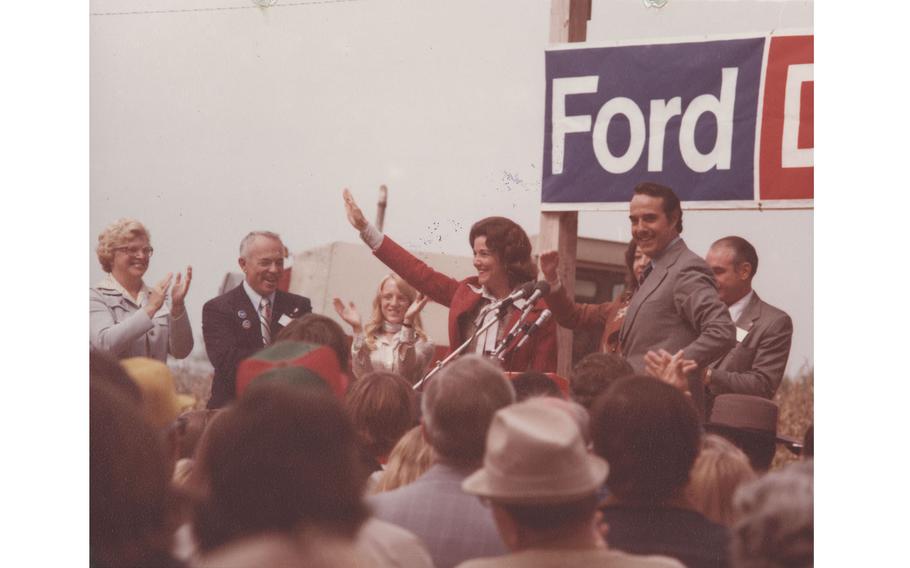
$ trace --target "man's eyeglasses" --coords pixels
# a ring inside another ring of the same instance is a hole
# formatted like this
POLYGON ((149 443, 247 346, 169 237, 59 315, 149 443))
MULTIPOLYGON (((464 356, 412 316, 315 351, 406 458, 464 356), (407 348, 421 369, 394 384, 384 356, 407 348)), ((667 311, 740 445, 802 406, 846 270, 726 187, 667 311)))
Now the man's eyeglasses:
POLYGON ((151 257, 155 249, 149 246, 145 247, 134 247, 122 246, 120 247, 116 247, 112 250, 125 252, 131 256, 138 256, 143 255, 147 257, 151 257))

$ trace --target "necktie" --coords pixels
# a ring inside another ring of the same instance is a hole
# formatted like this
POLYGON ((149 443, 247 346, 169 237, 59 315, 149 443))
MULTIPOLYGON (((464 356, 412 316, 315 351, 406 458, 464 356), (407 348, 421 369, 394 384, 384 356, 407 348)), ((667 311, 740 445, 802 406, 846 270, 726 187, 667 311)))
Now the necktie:
POLYGON ((651 272, 653 268, 653 265, 649 262, 644 269, 640 279, 639 280, 639 285, 642 286, 645 280, 651 272))
POLYGON ((271 317, 271 307, 269 299, 262 297, 259 308, 259 314, 261 326, 263 345, 269 345, 271 341, 270 323, 271 317))

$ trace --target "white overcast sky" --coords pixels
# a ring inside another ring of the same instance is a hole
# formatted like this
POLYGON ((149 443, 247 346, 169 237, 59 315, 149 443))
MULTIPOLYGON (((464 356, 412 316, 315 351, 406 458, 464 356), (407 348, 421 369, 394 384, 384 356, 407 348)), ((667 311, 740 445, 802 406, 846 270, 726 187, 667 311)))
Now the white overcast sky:
MULTIPOLYGON (((517 220, 530 234, 538 233, 543 131, 544 53, 549 38, 549 0, 499 0, 495 1, 361 0, 307 4, 280 1, 271 9, 254 8, 249 0, 95 0, 90 2, 91 173, 89 234, 85 235, 91 285, 103 275, 93 252, 98 233, 117 217, 137 217, 149 227, 156 252, 146 279, 148 283, 192 263, 195 277, 187 303, 199 347, 202 304, 215 295, 223 274, 236 268, 237 243, 249 229, 279 231, 293 252, 339 240, 357 240, 343 216, 339 190, 347 185, 370 210, 380 183, 391 188, 386 230, 406 246, 421 250, 467 255, 465 230, 482 215, 501 214, 517 220)), ((754 285, 763 298, 792 314, 796 328, 788 372, 813 365, 813 215, 812 211, 686 212, 684 239, 701 255, 715 238, 738 233, 757 245, 762 263, 754 285)), ((811 2, 672 2, 662 10, 649 9, 639 0, 595 2, 588 41, 631 40, 659 36, 762 32, 781 27, 812 29, 811 2)), ((582 213, 579 235, 625 241, 630 237, 625 213, 582 213)))

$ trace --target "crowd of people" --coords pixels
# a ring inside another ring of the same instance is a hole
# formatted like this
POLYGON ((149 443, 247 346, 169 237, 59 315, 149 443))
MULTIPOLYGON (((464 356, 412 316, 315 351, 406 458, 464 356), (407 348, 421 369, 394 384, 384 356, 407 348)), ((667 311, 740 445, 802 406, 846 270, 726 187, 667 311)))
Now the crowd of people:
POLYGON ((813 507, 812 428, 801 442, 779 435, 776 395, 789 354, 792 323, 786 313, 760 300, 751 285, 759 262, 755 248, 742 237, 721 237, 702 260, 682 241, 682 208, 672 189, 642 182, 630 202, 631 239, 626 256, 628 278, 621 296, 600 306, 576 303, 562 284, 559 253, 545 250, 535 263, 526 231, 506 217, 487 217, 474 224, 469 235, 477 274, 461 281, 434 270, 368 222, 349 191, 343 193, 347 219, 376 257, 393 272, 381 280, 366 324, 354 304, 336 297, 333 307, 353 336, 328 316, 313 313, 309 299, 281 289, 286 249, 277 233, 255 230, 241 241, 238 261, 244 282, 203 306, 203 339, 214 373, 207 409, 188 409, 194 402, 177 393, 166 359, 186 357, 194 346, 185 307, 193 269, 148 287, 143 280, 153 251, 148 230, 136 220, 118 220, 99 236, 97 256, 107 276, 91 290, 90 545, 92 566, 204 566, 462 566, 801 567, 813 564, 813 507), (593 329, 602 336, 599 350, 581 359, 566 378, 556 376, 556 327, 593 329), (461 353, 443 366, 432 367, 436 349, 419 316, 429 300, 448 307, 448 347, 461 353), (773 470, 771 461, 780 445, 801 456, 795 463, 773 470))

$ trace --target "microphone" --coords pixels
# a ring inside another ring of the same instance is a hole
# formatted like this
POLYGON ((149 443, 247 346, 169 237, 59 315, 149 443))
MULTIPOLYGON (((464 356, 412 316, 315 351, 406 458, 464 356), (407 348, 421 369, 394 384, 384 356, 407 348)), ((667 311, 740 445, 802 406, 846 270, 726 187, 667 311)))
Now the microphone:
POLYGON ((493 310, 502 308, 510 305, 519 299, 526 298, 531 295, 534 288, 534 282, 527 282, 506 297, 495 301, 487 305, 483 312, 486 313, 493 310))
POLYGON ((517 345, 516 350, 521 348, 527 341, 529 337, 539 329, 551 317, 552 313, 549 309, 545 309, 538 318, 528 329, 517 345))
POLYGON ((550 286, 548 282, 542 280, 534 283, 533 293, 527 298, 527 302, 529 306, 533 305, 536 301, 542 297, 549 295, 550 291, 550 286))

